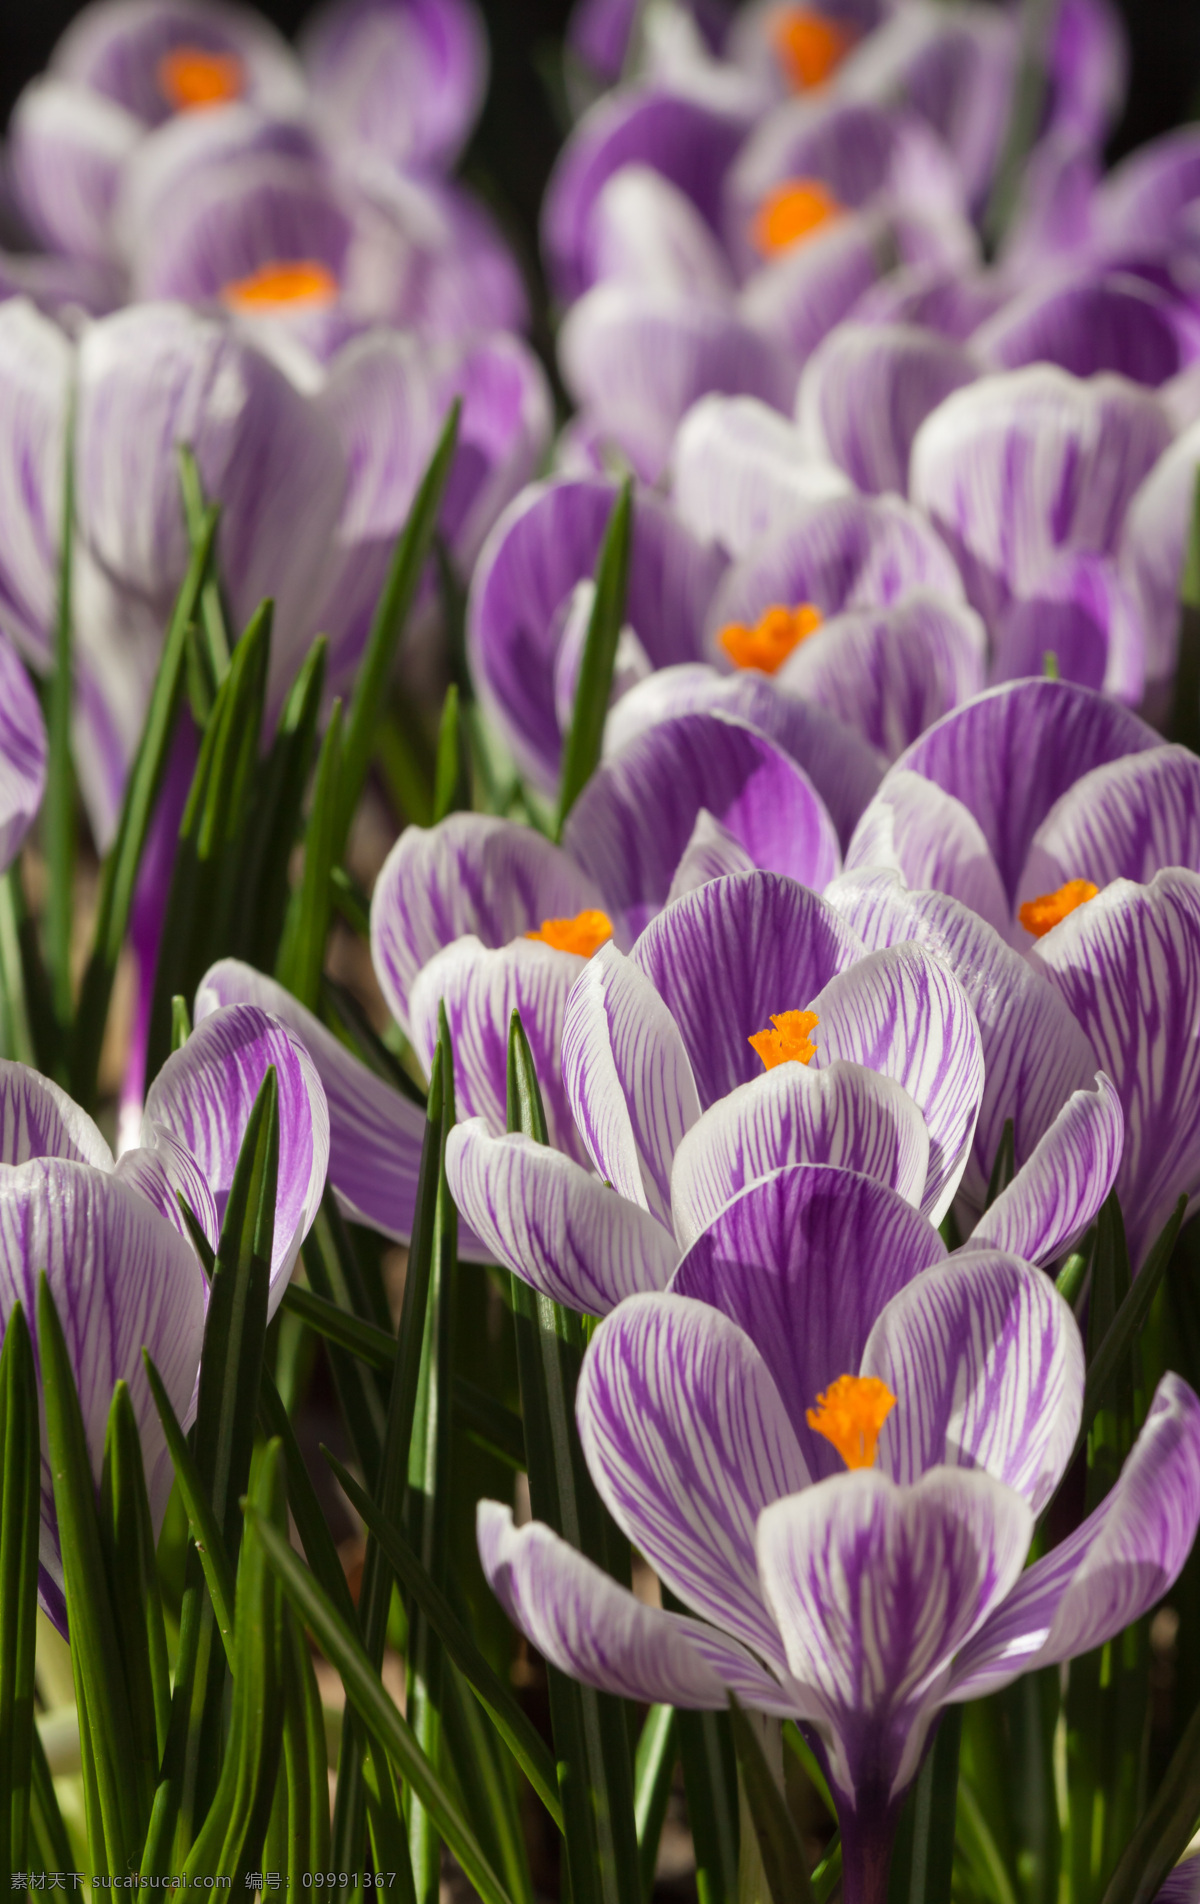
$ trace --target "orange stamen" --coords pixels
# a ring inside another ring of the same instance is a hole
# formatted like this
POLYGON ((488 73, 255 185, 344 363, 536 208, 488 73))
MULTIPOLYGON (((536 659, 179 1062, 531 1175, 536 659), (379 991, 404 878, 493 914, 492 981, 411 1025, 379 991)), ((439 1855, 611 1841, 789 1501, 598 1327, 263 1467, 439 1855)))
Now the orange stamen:
POLYGON ((772 16, 768 31, 778 61, 790 86, 799 92, 823 85, 840 65, 855 43, 857 36, 852 28, 815 10, 799 6, 782 7, 772 16))
POLYGON ((187 44, 174 47, 160 59, 157 69, 157 80, 161 95, 175 111, 182 112, 206 109, 239 98, 244 91, 245 77, 241 60, 235 54, 213 52, 197 46, 187 44))
POLYGON ((235 312, 262 313, 281 307, 323 308, 336 300, 339 288, 336 277, 327 266, 315 259, 292 261, 271 261, 244 277, 226 284, 221 293, 223 303, 235 312))
POLYGON ((817 1397, 817 1407, 806 1410, 808 1427, 832 1443, 850 1471, 874 1465, 879 1434, 897 1399, 878 1377, 841 1376, 817 1397))
POLYGON ((809 1035, 819 1023, 818 1015, 810 1011, 789 1011, 771 1017, 772 1029, 765 1029, 749 1037, 748 1041, 768 1071, 785 1062, 797 1062, 807 1065, 816 1053, 817 1046, 809 1035))
POLYGON ((599 909, 587 909, 571 918, 543 920, 539 929, 525 933, 526 938, 546 943, 557 950, 589 958, 613 935, 610 918, 599 909))
POLYGON ((754 216, 751 229, 752 241, 763 256, 770 257, 808 239, 828 223, 842 215, 844 209, 838 200, 819 179, 790 179, 782 182, 767 193, 754 216))
POLYGON ((1096 896, 1099 888, 1090 881, 1081 878, 1069 881, 1056 891, 1042 895, 1022 904, 1018 914, 1021 925, 1035 938, 1041 938, 1073 911, 1096 896))
POLYGON ((738 623, 728 624, 719 634, 720 645, 736 667, 757 669, 768 674, 774 674, 798 645, 821 627, 823 620, 820 610, 810 603, 803 603, 794 608, 777 605, 769 607, 753 627, 738 623))

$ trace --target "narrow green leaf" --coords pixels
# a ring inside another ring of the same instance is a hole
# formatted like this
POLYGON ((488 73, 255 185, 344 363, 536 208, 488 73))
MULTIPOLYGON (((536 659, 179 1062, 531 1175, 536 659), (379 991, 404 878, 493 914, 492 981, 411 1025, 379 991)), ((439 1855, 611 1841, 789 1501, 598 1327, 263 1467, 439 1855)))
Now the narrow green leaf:
POLYGON ((380 727, 386 687, 404 627, 431 548, 442 499, 456 451, 461 402, 456 397, 395 549, 389 572, 373 618, 351 696, 344 738, 341 816, 336 838, 335 860, 342 859, 350 823, 365 784, 380 727))
POLYGON ((94 1803, 88 1802, 87 1830, 95 1869, 111 1874, 124 1874, 140 1846, 146 1822, 140 1811, 137 1781, 128 1776, 134 1760, 134 1741, 114 1612, 109 1595, 90 1458, 80 1406, 62 1327, 44 1270, 38 1288, 38 1342, 47 1436, 66 1598, 72 1616, 71 1658, 85 1754, 94 1777, 94 1803))
POLYGON ((642 1728, 635 1757, 635 1821, 638 1839, 643 1898, 648 1900, 653 1889, 658 1850, 666 1814, 674 1771, 678 1758, 678 1740, 674 1708, 659 1704, 651 1707, 642 1728))
POLYGON ((358 1637, 337 1615, 325 1594, 280 1532, 262 1521, 253 1505, 247 1507, 247 1518, 257 1520, 267 1558, 280 1577, 289 1600, 342 1677, 348 1699, 422 1802, 435 1818, 443 1838, 486 1904, 511 1904, 501 1882, 484 1858, 469 1824, 461 1817, 433 1768, 429 1764, 407 1724, 386 1693, 358 1637))
POLYGON ((1080 1434, 1081 1444, 1102 1405, 1116 1373, 1140 1337, 1182 1227, 1187 1204, 1187 1196, 1181 1196, 1174 1211, 1129 1288, 1087 1369, 1080 1434))
POLYGON ((1059 1270, 1056 1279, 1056 1290, 1070 1306, 1074 1307, 1080 1296, 1090 1269, 1096 1241, 1096 1230, 1094 1225, 1081 1240, 1077 1248, 1069 1254, 1059 1270))
POLYGON ((463 727, 460 715, 459 687, 452 683, 446 693, 439 728, 434 787, 433 820, 435 824, 452 812, 470 808, 467 757, 463 727))
POLYGON ((333 869, 339 808, 342 746, 342 702, 335 699, 319 756, 312 806, 305 836, 304 869, 301 883, 293 894, 276 967, 276 977, 310 1010, 317 1005, 332 907, 331 873, 333 869))
POLYGON ((830 1818, 836 1823, 836 1808, 826 1776, 795 1721, 786 1721, 783 1726, 783 1744, 801 1766, 805 1777, 816 1791, 830 1818))
POLYGON ((285 1645, 287 1649, 285 1668, 284 1771, 286 1777, 288 1842, 287 1870, 291 1890, 302 1890, 306 1876, 330 1869, 330 1834, 327 1751, 323 1711, 307 1639, 291 1608, 286 1611, 285 1645))
POLYGON ((1014 1122, 1011 1117, 1005 1120, 1000 1142, 997 1151, 986 1195, 985 1209, 989 1209, 996 1199, 1008 1186, 1015 1172, 1014 1122))
POLYGON ((148 1349, 143 1349, 143 1359, 151 1392, 161 1420, 180 1492, 186 1508, 192 1538, 202 1563, 217 1622, 231 1670, 235 1670, 234 1647, 234 1619, 235 1581, 224 1546, 224 1537, 209 1502, 185 1436, 148 1349))
POLYGON ((730 1714, 739 1769, 763 1867, 775 1904, 812 1904, 812 1890, 804 1851, 787 1807, 783 1793, 772 1774, 755 1725, 733 1694, 729 1693, 730 1714))
POLYGON ((30 1775, 29 1860, 32 1867, 48 1874, 71 1870, 74 1863, 69 1835, 64 1823, 40 1735, 35 1724, 30 1739, 31 1771, 30 1775))
POLYGON ((412 716, 393 704, 383 710, 375 739, 375 762, 398 821, 426 827, 432 823, 434 762, 427 758, 427 748, 412 716))
POLYGON ((93 945, 81 988, 72 1061, 73 1094, 85 1107, 94 1104, 97 1070, 114 978, 126 933, 145 842, 166 769, 182 688, 186 636, 211 559, 219 511, 208 509, 171 616, 146 717, 126 787, 116 836, 102 867, 93 945))
POLYGON ((514 1469, 525 1470, 527 1463, 524 1427, 520 1417, 470 1381, 456 1375, 453 1384, 453 1400, 457 1417, 462 1427, 475 1441, 514 1469))
POLYGON ((1171 715, 1168 727, 1169 738, 1200 753, 1200 469, 1199 465, 1196 473, 1191 523, 1180 584, 1178 652, 1171 715))
MULTIPOLYGON (((40 1069, 26 986, 25 963, 22 954, 20 922, 25 910, 20 884, 20 862, 8 868, 0 879, 0 1024, 3 1056, 40 1069)), ((51 1059, 47 1068, 54 1069, 51 1059)))
POLYGON ((366 1492, 328 1450, 322 1451, 351 1502, 378 1543, 405 1593, 413 1599, 437 1631, 447 1653, 487 1711, 499 1733, 557 1825, 562 1829, 562 1814, 553 1759, 537 1731, 488 1662, 454 1612, 445 1594, 426 1570, 399 1524, 385 1520, 366 1492))
POLYGON ((932 1747, 905 1802, 897 1832, 888 1891, 888 1904, 950 1904, 962 1725, 962 1706, 952 1705, 944 1709, 932 1747))
POLYGON ((369 903, 363 890, 344 867, 336 866, 331 871, 331 895, 332 903, 343 919, 360 938, 369 939, 370 930, 369 903))
POLYGON ((444 1744, 441 1764, 444 1773, 457 1787, 455 1795, 463 1814, 472 1821, 486 1857, 500 1875, 516 1904, 535 1904, 518 1776, 487 1716, 456 1668, 447 1662, 443 1691, 444 1744))
POLYGON ((568 813, 599 762, 619 638, 625 615, 632 522, 632 481, 624 481, 606 527, 595 574, 595 593, 581 660, 570 728, 563 751, 555 834, 560 839, 568 813))
POLYGON ((259 1425, 265 1436, 280 1440, 286 1467, 290 1508, 310 1567, 341 1617, 351 1621, 356 1617, 345 1574, 324 1514, 316 1495, 295 1432, 270 1374, 264 1368, 259 1399, 259 1425))
POLYGON ((958 1790, 956 1842, 968 1865, 975 1885, 989 1904, 1020 1904, 1018 1894, 994 1839, 971 1781, 960 1774, 958 1790))
POLYGON ((190 1037, 192 1028, 190 1012, 187 1000, 181 994, 175 994, 171 1002, 172 1011, 171 1046, 172 1053, 182 1048, 190 1037))
POLYGON ((1040 130, 1048 81, 1048 43, 1056 12, 1050 0, 1024 0, 1019 10, 1020 30, 1019 60, 1011 95, 1007 128, 981 223, 990 254, 998 247, 1019 205, 1027 159, 1040 130))
MULTIPOLYGON (((302 1247, 302 1260, 313 1294, 330 1306, 376 1329, 370 1314, 370 1303, 346 1227, 328 1189, 316 1220, 302 1247)), ((387 1397, 385 1388, 371 1368, 360 1366, 356 1353, 348 1354, 327 1335, 327 1356, 341 1413, 358 1462, 369 1486, 375 1485, 386 1422, 387 1397)), ((389 1338, 394 1359, 396 1340, 389 1338)))
POLYGON ((815 1904, 826 1904, 841 1880, 843 1864, 843 1856, 840 1835, 836 1833, 822 1859, 812 1872, 810 1881, 815 1904))
MULTIPOLYGON (((215 688, 219 688, 230 666, 230 642, 218 579, 211 567, 206 573, 199 600, 198 626, 202 634, 208 671, 215 688)), ((190 544, 194 552, 204 537, 207 513, 206 499, 197 462, 190 446, 181 443, 177 450, 183 503, 190 544)))
MULTIPOLYGON (((696 1875, 699 1904, 731 1904, 737 1894, 740 1848, 740 1829, 737 1768, 730 1718, 727 1712, 677 1712, 686 1801, 697 1863, 696 1875)), ((670 1595, 664 1590, 664 1606, 670 1606, 670 1595)))
POLYGON ((1128 1842, 1105 1891, 1102 1904, 1151 1904, 1159 1889, 1191 1839, 1200 1815, 1200 1707, 1192 1716, 1153 1799, 1128 1842))
POLYGON ((75 406, 72 394, 65 428, 61 533, 52 668, 47 684, 47 775, 41 814, 41 830, 47 875, 44 921, 46 952, 56 1019, 65 1032, 72 1020, 71 942, 74 907, 74 874, 76 851, 76 786, 71 747, 71 722, 73 698, 72 579, 74 531, 75 451, 75 406))
POLYGON ((289 902, 289 868, 293 846, 301 833, 303 805, 313 760, 327 664, 328 641, 323 635, 313 644, 289 692, 268 755, 259 770, 243 863, 243 889, 248 901, 241 919, 235 922, 229 950, 261 971, 274 971, 289 902))
POLYGON ((29 1331, 20 1300, 11 1311, 0 1350, 0 1871, 25 1868, 29 1838, 32 1738, 34 1730, 34 1676, 41 1493, 40 1436, 36 1377, 29 1331))
POLYGON ((285 1291, 280 1307, 294 1314, 325 1339, 374 1368, 386 1373, 391 1371, 395 1361, 396 1337, 373 1323, 364 1321, 335 1303, 293 1282, 285 1291))
POLYGON ((100 1525, 130 1707, 136 1758, 133 1770, 142 1785, 145 1815, 149 1817, 162 1749, 165 1744, 170 1708, 170 1676, 152 1520, 146 1485, 141 1443, 128 1385, 124 1380, 117 1382, 110 1409, 101 1482, 100 1525))
MULTIPOLYGON (((323 974, 321 990, 321 1017, 328 1027, 348 1049, 387 1083, 424 1109, 427 1093, 417 1083, 393 1048, 374 1031, 362 1007, 349 991, 327 974, 323 974)), ((335 896, 339 888, 335 879, 335 896)))

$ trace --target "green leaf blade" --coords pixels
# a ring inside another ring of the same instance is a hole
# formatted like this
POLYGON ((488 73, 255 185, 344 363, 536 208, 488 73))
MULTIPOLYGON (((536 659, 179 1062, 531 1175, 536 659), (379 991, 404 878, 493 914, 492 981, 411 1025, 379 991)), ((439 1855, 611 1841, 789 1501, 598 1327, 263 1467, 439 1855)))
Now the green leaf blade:
POLYGON ((11 1312, 0 1351, 0 1870, 24 1868, 29 1838, 34 1707, 34 1673, 41 1494, 40 1434, 36 1379, 31 1341, 22 1305, 18 1302, 11 1312))
POLYGON ((571 724, 563 752, 555 834, 559 839, 572 806, 599 763, 620 633, 624 623, 632 530, 632 482, 625 480, 606 526, 595 573, 595 593, 581 660, 571 724))

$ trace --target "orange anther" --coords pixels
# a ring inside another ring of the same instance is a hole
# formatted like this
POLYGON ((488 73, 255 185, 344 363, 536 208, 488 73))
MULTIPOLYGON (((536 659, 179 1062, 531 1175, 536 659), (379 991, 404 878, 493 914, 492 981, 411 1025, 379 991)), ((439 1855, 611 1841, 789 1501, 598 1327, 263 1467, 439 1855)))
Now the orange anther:
POLYGON ((768 674, 774 674, 796 647, 821 627, 823 620, 820 610, 812 603, 803 603, 792 609, 778 604, 768 608, 753 627, 739 623, 731 623, 721 630, 718 640, 729 658, 737 668, 754 668, 768 674))
POLYGON ((788 83, 798 92, 820 86, 828 80, 854 45, 857 37, 854 29, 816 10, 798 6, 781 7, 771 18, 767 31, 788 83))
POLYGON ((797 1062, 808 1065, 818 1049, 809 1035, 820 1021, 814 1012, 794 1010, 771 1016, 771 1029, 765 1029, 750 1036, 748 1040, 768 1071, 785 1062, 797 1062))
POLYGON ((806 1420, 811 1429, 829 1441, 841 1456, 848 1469, 868 1468, 874 1464, 879 1434, 897 1399, 879 1378, 844 1374, 817 1397, 817 1407, 806 1410, 806 1420))
POLYGON ((214 52, 198 46, 185 44, 177 46, 162 56, 156 69, 160 94, 175 111, 182 112, 204 109, 242 97, 245 81, 242 62, 235 54, 214 52))
POLYGON ((244 277, 226 284, 221 292, 222 300, 231 310, 260 314, 282 307, 324 308, 336 300, 339 288, 337 278, 327 266, 316 260, 306 259, 293 261, 271 261, 244 277))
POLYGON ((524 937, 545 943, 557 950, 589 958, 613 935, 610 918, 599 909, 586 909, 571 918, 545 919, 538 930, 527 932, 524 937))
POLYGON ((753 218, 751 230, 752 241, 763 256, 774 256, 811 237, 825 225, 842 215, 844 208, 831 191, 818 179, 789 179, 781 182, 766 194, 753 218))
POLYGON ((1073 911, 1096 896, 1099 887, 1087 880, 1080 878, 1069 881, 1056 891, 1035 898, 1022 904, 1018 914, 1021 925, 1035 938, 1041 938, 1073 911))

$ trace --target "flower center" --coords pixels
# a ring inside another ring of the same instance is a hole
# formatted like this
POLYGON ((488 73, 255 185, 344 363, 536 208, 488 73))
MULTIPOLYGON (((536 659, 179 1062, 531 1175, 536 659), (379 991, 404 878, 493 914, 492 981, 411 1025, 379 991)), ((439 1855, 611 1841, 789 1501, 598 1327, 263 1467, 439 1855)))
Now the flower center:
POLYGON ((774 674, 797 646, 822 626, 823 616, 814 604, 805 602, 792 609, 778 604, 768 608, 753 627, 738 623, 731 623, 721 630, 718 640, 729 658, 737 668, 754 668, 768 674, 774 674))
POLYGON ((157 80, 161 95, 176 112, 183 112, 204 109, 239 98, 244 91, 245 79, 242 62, 235 54, 213 52, 198 46, 185 44, 177 46, 162 56, 157 66, 157 80))
POLYGON ((825 225, 842 215, 844 209, 838 200, 821 181, 814 179, 789 179, 772 188, 762 200, 753 218, 751 232, 753 243, 763 256, 773 256, 809 238, 825 225))
POLYGON ((1018 914, 1021 925, 1035 938, 1041 938, 1073 911, 1096 896, 1099 888, 1088 880, 1080 878, 1069 881, 1054 892, 1042 895, 1022 904, 1018 914))
POLYGON ((539 929, 525 933, 525 938, 542 942, 557 950, 589 958, 613 935, 610 918, 599 909, 585 909, 572 918, 544 919, 539 929))
POLYGON ((853 46, 857 36, 851 27, 829 18, 818 10, 788 5, 773 15, 768 30, 777 59, 790 86, 798 92, 819 86, 828 80, 853 46))
POLYGON ((850 1471, 874 1465, 879 1434, 897 1399, 879 1378, 843 1374, 817 1397, 817 1406, 806 1411, 807 1425, 832 1444, 850 1471))
POLYGON ((242 278, 226 283, 221 292, 222 303, 234 311, 261 313, 284 307, 324 308, 336 300, 339 288, 337 278, 326 265, 315 259, 271 261, 242 278))
POLYGON ((771 1029, 765 1029, 750 1036, 748 1040, 768 1071, 786 1062, 797 1062, 807 1065, 815 1055, 817 1047, 810 1034, 820 1021, 814 1012, 794 1010, 771 1016, 771 1029))

